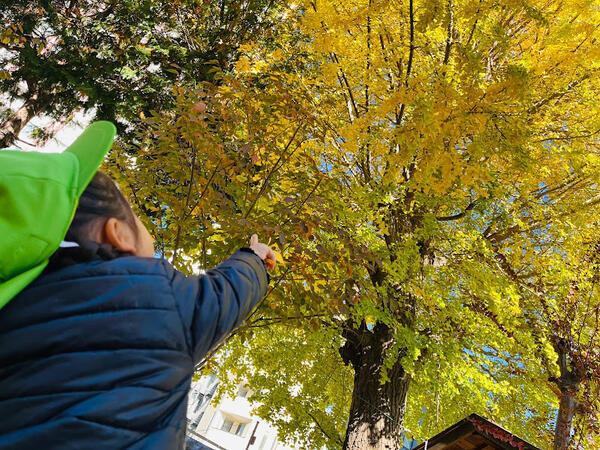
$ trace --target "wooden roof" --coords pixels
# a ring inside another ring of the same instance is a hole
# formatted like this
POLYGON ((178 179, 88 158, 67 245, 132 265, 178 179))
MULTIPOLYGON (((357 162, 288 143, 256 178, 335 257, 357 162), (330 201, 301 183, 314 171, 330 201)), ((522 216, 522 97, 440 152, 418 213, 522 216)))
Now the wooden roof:
POLYGON ((482 417, 472 413, 471 415, 438 434, 417 447, 413 450, 512 450, 516 449, 525 450, 539 450, 538 448, 519 438, 498 425, 482 417))

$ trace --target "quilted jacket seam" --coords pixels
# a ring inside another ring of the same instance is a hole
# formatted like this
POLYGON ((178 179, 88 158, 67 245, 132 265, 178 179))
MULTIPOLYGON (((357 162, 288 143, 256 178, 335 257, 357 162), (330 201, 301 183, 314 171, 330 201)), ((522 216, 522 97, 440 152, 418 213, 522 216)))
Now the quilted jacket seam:
MULTIPOLYGON (((178 304, 173 286, 173 280, 177 274, 177 270, 173 270, 173 276, 170 277, 165 273, 163 274, 167 280, 171 293, 171 297, 173 304, 174 308, 176 311, 180 320, 182 330, 184 334, 187 351, 188 356, 193 359, 192 353, 191 338, 189 331, 186 326, 178 304)), ((166 268, 163 261, 162 268, 166 273, 166 268)))

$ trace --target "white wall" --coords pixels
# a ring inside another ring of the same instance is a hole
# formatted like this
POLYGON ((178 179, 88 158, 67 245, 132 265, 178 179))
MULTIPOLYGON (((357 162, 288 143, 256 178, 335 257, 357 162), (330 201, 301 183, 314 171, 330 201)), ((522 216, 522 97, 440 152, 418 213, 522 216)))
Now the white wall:
MULTIPOLYGON (((235 398, 224 397, 217 407, 207 403, 200 411, 201 417, 194 431, 227 450, 245 450, 252 436, 256 438, 248 450, 295 450, 295 447, 288 447, 277 441, 277 430, 267 422, 257 417, 252 415, 250 401, 239 393, 235 398), (233 426, 229 432, 222 429, 227 422, 227 428, 233 421, 233 426), (244 424, 243 430, 240 435, 236 434, 240 424, 244 424)), ((192 385, 188 410, 188 419, 193 421, 200 415, 191 413, 196 409, 195 401, 200 393, 210 391, 215 385, 208 382, 207 377, 203 377, 192 385)), ((251 391, 247 396, 251 397, 251 391)))

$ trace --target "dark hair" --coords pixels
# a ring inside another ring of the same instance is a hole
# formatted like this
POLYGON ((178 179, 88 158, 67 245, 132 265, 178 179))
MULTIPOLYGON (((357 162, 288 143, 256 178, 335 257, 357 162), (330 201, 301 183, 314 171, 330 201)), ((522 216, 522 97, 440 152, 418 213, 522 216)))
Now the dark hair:
POLYGON ((137 236, 137 228, 134 214, 128 202, 115 183, 111 178, 102 172, 98 171, 81 196, 72 222, 64 240, 81 243, 85 241, 92 241, 94 237, 109 218, 115 218, 124 221, 131 226, 137 236))

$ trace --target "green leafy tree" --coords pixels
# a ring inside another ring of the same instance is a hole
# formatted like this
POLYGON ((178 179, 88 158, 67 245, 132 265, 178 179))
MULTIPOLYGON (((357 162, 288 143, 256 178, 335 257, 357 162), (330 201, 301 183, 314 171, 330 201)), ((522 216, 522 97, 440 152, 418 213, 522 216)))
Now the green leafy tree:
POLYGON ((37 115, 44 114, 62 122, 69 119, 73 111, 95 109, 96 118, 117 122, 122 133, 128 130, 141 114, 170 107, 172 103, 171 86, 181 80, 210 80, 215 67, 225 71, 236 58, 238 45, 250 40, 254 40, 271 25, 271 15, 274 8, 274 1, 250 1, 242 6, 239 2, 171 1, 64 1, 0 2, 0 18, 4 24, 0 29, 0 89, 12 100, 21 100, 17 109, 4 114, 5 118, 0 126, 0 149, 9 146, 28 122, 37 115))

